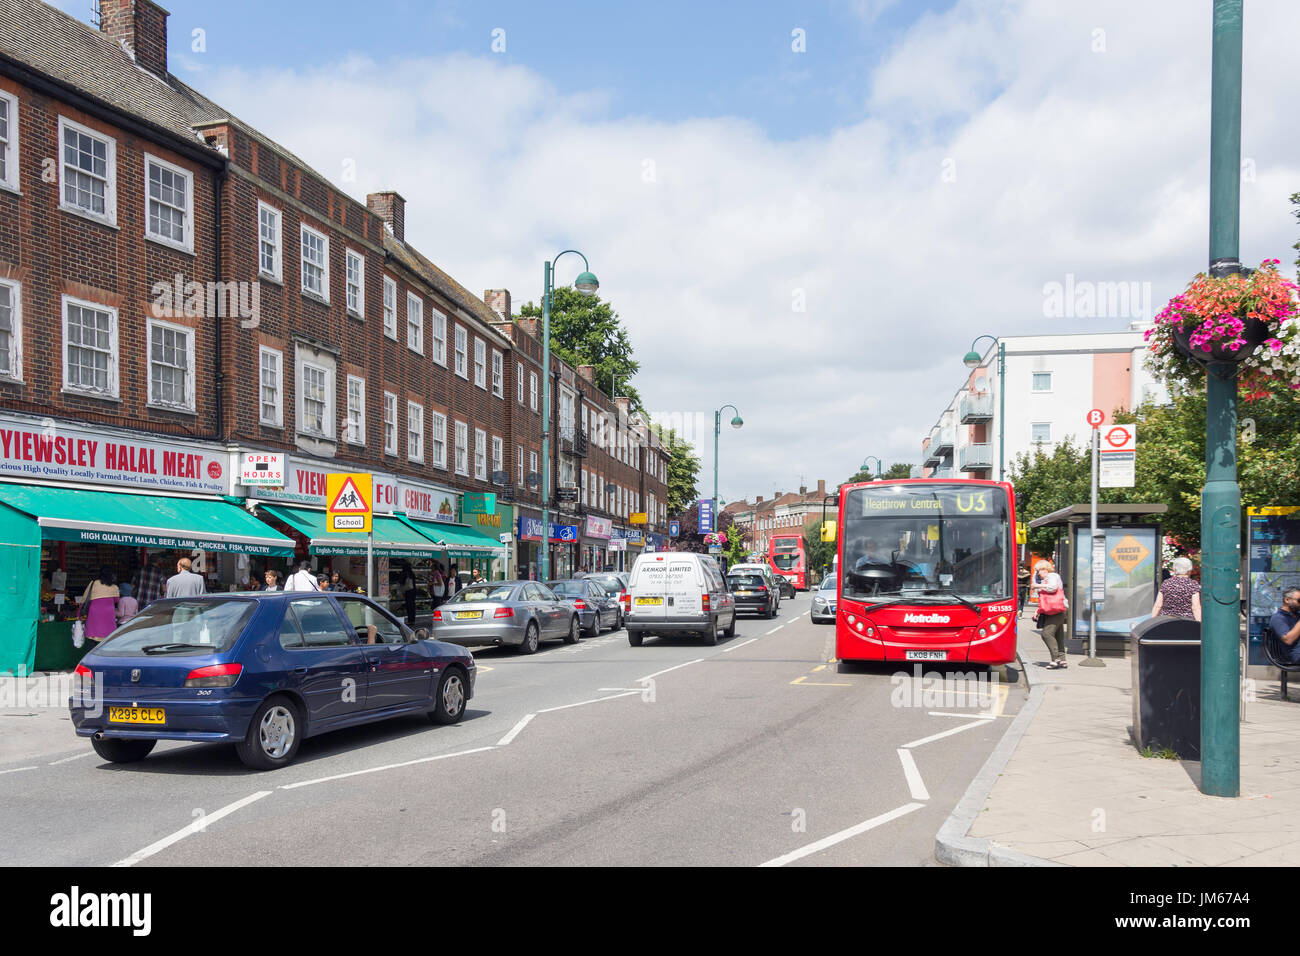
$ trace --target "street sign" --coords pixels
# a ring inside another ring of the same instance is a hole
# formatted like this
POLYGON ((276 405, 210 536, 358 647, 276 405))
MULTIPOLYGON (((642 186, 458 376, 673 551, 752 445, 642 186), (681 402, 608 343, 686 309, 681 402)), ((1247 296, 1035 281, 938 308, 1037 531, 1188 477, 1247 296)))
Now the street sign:
POLYGON ((243 453, 240 458, 240 484, 249 487, 261 487, 282 488, 284 484, 284 465, 286 456, 279 453, 257 453, 243 453))
POLYGON ((1100 409, 1092 409, 1087 413, 1086 420, 1088 425, 1094 428, 1098 427, 1104 423, 1105 419, 1105 413, 1100 409))
POLYGON ((513 534, 508 532, 498 534, 499 541, 503 544, 510 544, 513 540, 513 534))
POLYGON ((669 533, 670 537, 676 537, 680 536, 680 522, 675 520, 669 522, 669 533))
POLYGON ((327 527, 330 532, 369 532, 371 528, 372 475, 368 473, 334 473, 326 475, 327 527))
POLYGON ((579 498, 579 489, 575 487, 559 487, 556 492, 556 499, 561 502, 576 503, 579 498))
POLYGON ((706 534, 711 533, 715 530, 714 525, 714 512, 712 499, 706 498, 701 498, 698 502, 698 514, 697 533, 702 534, 706 534))
POLYGON ((648 517, 648 513, 642 512, 632 512, 629 517, 629 523, 643 525, 647 523, 648 517))
POLYGON ((1099 438, 1099 486, 1103 488, 1133 487, 1135 483, 1136 435, 1136 424, 1113 425, 1101 431, 1099 438))
POLYGON ((1091 598, 1093 602, 1103 602, 1106 597, 1106 560, 1105 539, 1104 532, 1093 539, 1093 546, 1091 575, 1092 593, 1091 598))

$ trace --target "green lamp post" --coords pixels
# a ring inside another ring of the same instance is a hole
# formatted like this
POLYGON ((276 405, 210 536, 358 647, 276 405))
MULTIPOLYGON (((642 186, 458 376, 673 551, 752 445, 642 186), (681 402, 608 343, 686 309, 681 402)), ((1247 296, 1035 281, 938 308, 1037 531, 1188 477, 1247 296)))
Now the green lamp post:
POLYGON ((976 344, 983 339, 990 339, 998 345, 999 405, 999 481, 1005 481, 1005 342, 993 335, 981 335, 972 342, 971 348, 962 360, 968 368, 976 368, 982 363, 982 356, 975 349, 976 344))
POLYGON ((876 479, 880 481, 883 477, 882 469, 883 463, 881 459, 875 456, 867 456, 862 463, 859 470, 869 472, 870 468, 870 462, 874 461, 876 469, 876 479))
POLYGON ((599 289, 599 282, 589 270, 589 265, 584 255, 576 250, 565 250, 544 264, 543 324, 542 332, 543 372, 542 439, 542 524, 546 538, 540 551, 540 579, 544 581, 550 577, 549 546, 549 507, 552 493, 550 474, 550 409, 551 403, 550 332, 554 271, 554 263, 565 254, 576 254, 584 261, 584 271, 575 279, 574 288, 585 294, 593 294, 599 289))
POLYGON ((715 411, 714 487, 713 498, 714 525, 716 531, 719 521, 718 508, 719 504, 718 485, 718 466, 719 440, 721 425, 721 416, 723 411, 729 408, 736 413, 730 423, 733 428, 740 429, 744 424, 739 412, 734 405, 725 405, 715 411))

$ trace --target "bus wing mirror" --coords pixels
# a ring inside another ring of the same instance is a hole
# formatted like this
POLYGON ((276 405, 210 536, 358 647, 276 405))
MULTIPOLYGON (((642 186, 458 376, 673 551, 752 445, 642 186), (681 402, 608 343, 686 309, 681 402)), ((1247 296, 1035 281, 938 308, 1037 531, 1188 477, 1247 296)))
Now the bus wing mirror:
POLYGON ((834 542, 837 537, 837 521, 825 521, 822 526, 820 536, 820 540, 827 543, 834 542))

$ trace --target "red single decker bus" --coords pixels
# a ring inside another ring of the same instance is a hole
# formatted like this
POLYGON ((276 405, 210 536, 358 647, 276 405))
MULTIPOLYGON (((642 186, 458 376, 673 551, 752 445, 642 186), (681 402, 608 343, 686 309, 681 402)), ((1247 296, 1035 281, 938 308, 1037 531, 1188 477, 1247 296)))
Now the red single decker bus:
POLYGON ((939 661, 1000 665, 1014 660, 1016 651, 1016 590, 1014 493, 1009 483, 958 479, 902 479, 846 485, 840 489, 837 551, 839 574, 836 620, 836 656, 843 661, 939 661))
POLYGON ((775 535, 769 539, 768 562, 775 572, 789 579, 797 591, 807 590, 807 565, 802 536, 797 534, 775 535))

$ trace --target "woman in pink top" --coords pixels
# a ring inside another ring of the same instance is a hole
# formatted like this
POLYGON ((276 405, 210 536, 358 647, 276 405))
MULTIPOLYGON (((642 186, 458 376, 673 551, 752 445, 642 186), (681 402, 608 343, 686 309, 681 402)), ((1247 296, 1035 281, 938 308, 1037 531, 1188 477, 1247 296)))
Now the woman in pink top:
POLYGON ((120 589, 120 596, 117 607, 117 619, 119 624, 123 623, 137 614, 139 609, 137 600, 133 594, 133 590, 130 584, 121 584, 120 589))
POLYGON ((85 617, 85 638, 98 642, 108 636, 116 627, 116 608, 120 595, 114 571, 110 566, 102 566, 97 577, 88 584, 80 600, 79 617, 85 617))

